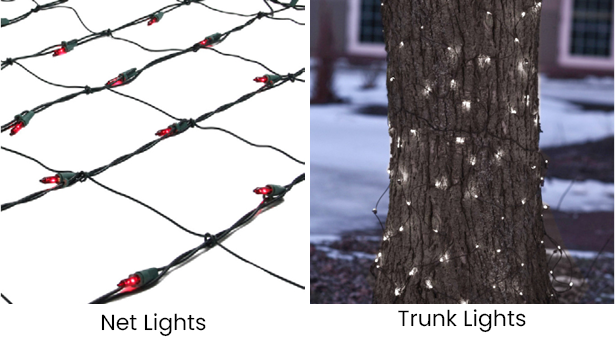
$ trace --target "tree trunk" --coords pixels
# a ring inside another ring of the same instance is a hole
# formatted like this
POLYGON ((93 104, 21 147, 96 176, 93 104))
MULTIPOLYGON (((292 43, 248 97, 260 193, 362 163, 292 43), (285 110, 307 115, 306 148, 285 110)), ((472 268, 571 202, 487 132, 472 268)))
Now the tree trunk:
POLYGON ((531 0, 498 1, 492 0, 384 0, 382 10, 388 61, 387 80, 391 145, 390 174, 390 204, 381 250, 374 265, 376 280, 373 302, 379 303, 555 303, 558 298, 550 282, 544 244, 543 207, 541 196, 541 171, 546 165, 539 152, 538 56, 540 5, 531 0))

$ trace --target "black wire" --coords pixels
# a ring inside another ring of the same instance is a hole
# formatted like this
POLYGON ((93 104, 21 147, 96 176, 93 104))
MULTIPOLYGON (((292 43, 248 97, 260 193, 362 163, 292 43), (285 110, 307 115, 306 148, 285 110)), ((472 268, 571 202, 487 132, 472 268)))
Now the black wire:
POLYGON ((179 121, 182 120, 178 118, 159 108, 149 103, 137 98, 131 96, 124 93, 118 92, 110 88, 108 88, 108 90, 114 93, 119 95, 136 101, 146 105, 162 113, 175 120, 179 121))
POLYGON ((267 273, 275 277, 292 285, 302 289, 305 290, 305 287, 287 279, 276 274, 258 265, 253 263, 246 259, 233 252, 221 244, 217 243, 217 245, 232 255, 241 260, 267 273))
POLYGON ((237 55, 225 53, 219 51, 213 48, 208 48, 208 50, 211 50, 219 54, 224 56, 228 56, 238 58, 244 61, 245 61, 256 64, 264 68, 268 71, 276 75, 280 75, 279 74, 260 62, 253 60, 237 55))
POLYGON ((1 149, 20 156, 35 162, 36 163, 51 172, 57 173, 61 172, 65 171, 61 171, 55 170, 47 166, 38 160, 34 158, 14 150, 8 148, 1 145, 1 149))
POLYGON ((39 80, 47 84, 58 87, 70 89, 82 89, 86 87, 84 86, 69 86, 53 83, 42 78, 32 72, 20 63, 16 61, 14 63, 21 67, 23 69, 30 74, 35 77, 39 80))
POLYGON ((119 287, 114 290, 102 296, 91 302, 89 303, 92 304, 103 304, 107 301, 106 300, 110 298, 114 295, 122 290, 122 289, 123 288, 119 287))
MULTIPOLYGON (((13 304, 12 303, 4 294, 0 294, 0 295, 2 298, 3 299, 9 304, 13 304)), ((1 0, 3 1, 5 0, 1 0)))
POLYGON ((77 17, 79 21, 86 30, 93 34, 97 34, 97 33, 93 31, 85 25, 85 24, 78 13, 74 8, 67 6, 57 6, 53 8, 64 8, 72 10, 77 17))
POLYGON ((202 127, 198 125, 195 126, 198 128, 204 130, 215 130, 223 132, 232 136, 238 139, 251 146, 259 148, 269 148, 274 150, 284 155, 290 159, 300 164, 305 165, 305 162, 299 160, 287 153, 283 151, 276 147, 268 145, 263 145, 255 144, 227 130, 221 128, 215 127, 202 127))
POLYGON ((146 51, 151 52, 166 52, 183 51, 180 49, 161 49, 163 50, 151 49, 147 48, 133 41, 123 38, 110 35, 111 38, 122 41, 130 43, 137 46, 146 51))
POLYGON ((199 237, 203 237, 203 235, 192 231, 184 227, 172 219, 156 209, 132 197, 120 192, 113 189, 99 182, 93 178, 88 178, 92 181, 99 186, 111 192, 128 199, 141 205, 145 207, 159 215, 167 220, 172 223, 179 228, 188 233, 199 237))

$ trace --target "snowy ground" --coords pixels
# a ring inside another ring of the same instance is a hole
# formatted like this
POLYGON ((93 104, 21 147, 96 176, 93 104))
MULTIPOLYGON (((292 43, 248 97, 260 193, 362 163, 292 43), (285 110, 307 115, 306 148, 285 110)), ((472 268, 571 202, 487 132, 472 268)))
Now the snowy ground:
MULTIPOLYGON (((375 227, 377 221, 371 210, 388 185, 387 169, 389 157, 389 142, 386 117, 364 115, 356 113, 359 108, 368 105, 387 105, 384 73, 379 80, 377 88, 369 90, 360 90, 364 75, 354 70, 340 69, 335 76, 335 87, 338 95, 347 100, 347 104, 311 106, 311 233, 313 238, 338 234, 345 231, 375 227)), ((543 132, 540 142, 541 147, 566 145, 613 136, 614 114, 597 108, 584 109, 579 103, 589 104, 595 106, 613 106, 613 79, 556 80, 542 77, 540 86, 541 100, 541 120, 543 132)), ((613 184, 589 180, 574 184, 561 204, 560 211, 613 211, 613 184)), ((572 181, 554 179, 546 181, 543 191, 543 200, 554 208, 572 181)), ((388 208, 388 197, 386 193, 378 207, 379 215, 384 216, 388 208)))

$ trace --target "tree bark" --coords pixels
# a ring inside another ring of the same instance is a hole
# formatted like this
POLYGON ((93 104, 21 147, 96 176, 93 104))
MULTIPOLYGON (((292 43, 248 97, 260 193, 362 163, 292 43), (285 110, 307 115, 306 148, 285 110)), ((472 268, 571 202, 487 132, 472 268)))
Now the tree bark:
POLYGON ((539 152, 538 50, 539 40, 540 5, 531 0, 384 0, 382 10, 388 61, 387 80, 391 145, 390 174, 390 203, 381 250, 374 265, 376 280, 373 302, 380 303, 553 303, 558 300, 550 281, 544 244, 543 205, 541 197, 541 173, 546 164, 539 152))

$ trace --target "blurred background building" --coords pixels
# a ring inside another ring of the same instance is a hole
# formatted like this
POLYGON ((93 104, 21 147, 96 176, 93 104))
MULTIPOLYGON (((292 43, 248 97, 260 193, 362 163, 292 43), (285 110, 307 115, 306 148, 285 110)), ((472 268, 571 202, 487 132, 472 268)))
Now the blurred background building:
MULTIPOLYGON (((542 73, 550 77, 581 77, 589 75, 606 76, 613 76, 614 65, 613 60, 613 0, 542 0, 540 44, 540 68, 542 73)), ((353 64, 364 65, 372 61, 383 61, 386 57, 383 40, 382 23, 380 14, 381 0, 311 0, 311 56, 319 57, 319 41, 325 36, 330 35, 333 41, 329 48, 337 55, 345 57, 353 64)))

